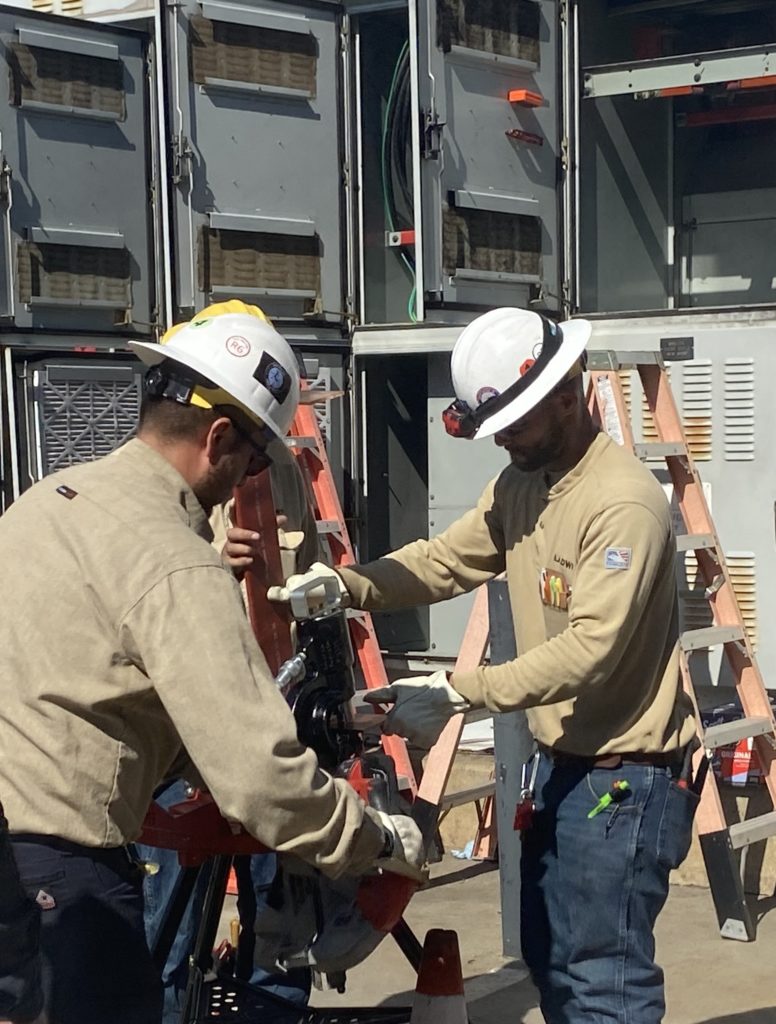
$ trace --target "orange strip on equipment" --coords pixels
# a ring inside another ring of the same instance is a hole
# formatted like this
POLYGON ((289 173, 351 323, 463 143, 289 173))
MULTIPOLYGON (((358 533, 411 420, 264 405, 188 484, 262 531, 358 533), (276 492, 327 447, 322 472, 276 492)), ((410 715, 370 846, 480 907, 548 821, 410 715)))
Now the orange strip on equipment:
POLYGON ((540 94, 524 89, 509 90, 508 97, 509 102, 529 107, 537 107, 542 106, 544 102, 543 98, 540 94))

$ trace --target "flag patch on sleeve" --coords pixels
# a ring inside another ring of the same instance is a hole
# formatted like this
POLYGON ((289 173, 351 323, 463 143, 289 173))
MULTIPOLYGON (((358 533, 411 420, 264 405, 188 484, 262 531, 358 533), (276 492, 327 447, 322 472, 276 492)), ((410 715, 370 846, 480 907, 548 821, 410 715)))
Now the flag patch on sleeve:
POLYGON ((632 559, 632 549, 621 547, 609 547, 605 549, 605 556, 604 565, 605 569, 618 570, 625 570, 630 568, 632 559))

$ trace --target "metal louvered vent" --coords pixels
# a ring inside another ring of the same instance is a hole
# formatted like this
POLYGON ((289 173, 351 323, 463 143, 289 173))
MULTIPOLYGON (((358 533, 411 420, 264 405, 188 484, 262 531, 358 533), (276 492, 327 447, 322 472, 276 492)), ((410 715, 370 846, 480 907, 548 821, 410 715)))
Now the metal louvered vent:
POLYGON ((754 457, 754 362, 752 358, 737 357, 725 359, 724 367, 724 457, 726 461, 752 461, 754 457))
POLYGON ((758 643, 758 622, 756 588, 756 564, 754 552, 728 552, 725 557, 732 584, 751 645, 756 650, 758 643))
POLYGON ((76 463, 87 462, 108 454, 131 437, 136 429, 141 393, 141 377, 139 371, 127 366, 38 365, 32 368, 34 423, 39 453, 38 472, 44 475, 76 463))
POLYGON ((125 100, 123 80, 123 66, 121 62, 94 56, 13 43, 9 46, 9 64, 11 72, 12 100, 15 106, 42 105, 52 112, 60 107, 63 114, 85 111, 99 112, 112 119, 123 120, 125 116, 125 100))
POLYGON ((205 85, 219 83, 241 83, 247 85, 276 87, 314 98, 316 94, 317 55, 316 41, 313 35, 210 20, 200 17, 190 19, 191 30, 190 37, 192 78, 195 82, 205 85))
MULTIPOLYGON (((643 442, 647 444, 659 442, 658 435, 653 416, 649 408, 638 374, 636 375, 641 396, 641 403, 642 425, 641 433, 643 442)), ((665 367, 667 379, 670 385, 672 375, 670 366, 665 367)), ((647 462, 657 462, 663 464, 662 458, 648 459, 647 462)))
POLYGON ((679 587, 680 627, 682 631, 707 628, 713 625, 713 616, 711 607, 705 595, 705 583, 699 574, 697 560, 694 552, 686 552, 684 558, 684 580, 679 580, 679 587))
POLYGON ((17 249, 19 292, 22 301, 34 305, 91 307, 126 311, 132 308, 130 255, 126 249, 103 248, 99 247, 22 242, 17 249))
POLYGON ((437 20, 439 27, 439 43, 445 52, 449 52, 453 44, 473 49, 539 63, 540 13, 540 4, 533 0, 437 0, 437 20))
POLYGON ((689 449, 695 461, 709 461, 712 456, 712 365, 709 359, 682 362, 682 403, 683 425, 689 449))
POLYGON ((511 214, 483 209, 453 208, 448 206, 443 215, 443 263, 446 271, 453 275, 459 269, 516 274, 537 275, 541 274, 541 223, 539 218, 517 214, 511 214))
POLYGON ((307 311, 313 311, 321 290, 321 244, 318 236, 300 236, 204 228, 200 232, 198 251, 199 280, 201 289, 215 297, 227 292, 244 296, 267 296, 293 299, 305 302, 307 311))

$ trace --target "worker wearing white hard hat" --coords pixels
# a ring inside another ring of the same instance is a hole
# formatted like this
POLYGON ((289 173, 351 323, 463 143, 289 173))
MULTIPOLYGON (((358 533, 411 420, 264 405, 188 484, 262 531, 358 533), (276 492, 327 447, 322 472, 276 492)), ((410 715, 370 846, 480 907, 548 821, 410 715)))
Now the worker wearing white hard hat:
POLYGON ((295 719, 275 682, 247 621, 237 581, 213 546, 208 514, 250 475, 267 466, 266 442, 287 432, 300 394, 296 356, 270 324, 240 305, 235 311, 197 318, 167 336, 165 345, 133 344, 150 369, 136 437, 103 459, 65 469, 34 484, 0 518, 0 551, 5 583, 0 599, 0 671, 5 685, 0 710, 0 788, 22 885, 39 901, 45 1008, 50 1020, 97 1024, 158 1024, 161 1018, 161 984, 144 939, 141 875, 126 848, 137 837, 154 791, 165 778, 182 776, 205 785, 222 811, 270 848, 299 857, 330 875, 359 874, 377 864, 418 874, 424 855, 421 833, 407 815, 383 815, 366 806, 350 785, 321 771, 314 753, 299 743, 295 719), (33 536, 37 558, 26 555, 33 536))
MULTIPOLYGON (((590 1021, 658 1023, 664 1015, 663 972, 655 965, 653 927, 667 896, 669 873, 686 857, 697 800, 688 771, 696 724, 680 685, 674 541, 668 504, 659 483, 640 461, 599 430, 588 411, 583 384, 584 352, 592 327, 582 319, 556 323, 536 312, 504 307, 479 316, 461 332, 450 362, 456 399, 444 413, 445 428, 455 438, 491 439, 509 455, 509 462, 471 510, 436 537, 418 540, 367 565, 338 568, 336 577, 346 600, 359 609, 390 610, 432 604, 470 591, 506 572, 519 657, 505 664, 403 679, 365 696, 390 707, 383 729, 429 747, 453 715, 481 705, 496 713, 525 708, 538 753, 529 767, 517 825, 523 836, 521 901, 522 953, 540 993, 543 1013, 549 1024, 586 1024, 590 1021)), ((332 572, 320 566, 289 582, 289 586, 332 572)), ((271 596, 284 599, 288 591, 278 587, 271 596)))

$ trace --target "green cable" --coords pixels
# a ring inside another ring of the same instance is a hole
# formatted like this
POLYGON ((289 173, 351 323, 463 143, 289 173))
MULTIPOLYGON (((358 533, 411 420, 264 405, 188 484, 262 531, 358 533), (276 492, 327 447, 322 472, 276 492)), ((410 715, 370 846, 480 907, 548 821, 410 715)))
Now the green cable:
MULTIPOLYGON (((385 217, 388 231, 393 232, 395 228, 388 197, 388 190, 386 168, 386 150, 388 119, 387 115, 391 108, 398 80, 399 68, 410 43, 406 40, 398 56, 394 69, 387 99, 381 135, 381 183, 385 217)), ((412 323, 417 323, 416 304, 416 297, 417 291, 415 273, 408 259, 404 253, 400 251, 400 256, 410 276, 412 286, 407 305, 407 313, 412 323)))

